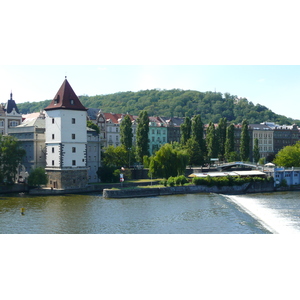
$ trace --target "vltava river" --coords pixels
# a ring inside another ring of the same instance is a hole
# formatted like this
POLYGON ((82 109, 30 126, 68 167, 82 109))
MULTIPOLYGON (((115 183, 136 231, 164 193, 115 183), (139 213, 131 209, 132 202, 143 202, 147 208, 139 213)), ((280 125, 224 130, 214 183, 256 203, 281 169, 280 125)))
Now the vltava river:
POLYGON ((226 196, 215 194, 200 194, 139 198, 117 199, 104 199, 101 194, 52 196, 45 197, 19 196, 10 197, 0 196, 0 234, 7 234, 144 234, 255 234, 278 233, 300 233, 300 192, 289 192, 287 193, 253 194, 237 196, 226 196), (25 214, 21 215, 20 210, 24 206, 25 214))

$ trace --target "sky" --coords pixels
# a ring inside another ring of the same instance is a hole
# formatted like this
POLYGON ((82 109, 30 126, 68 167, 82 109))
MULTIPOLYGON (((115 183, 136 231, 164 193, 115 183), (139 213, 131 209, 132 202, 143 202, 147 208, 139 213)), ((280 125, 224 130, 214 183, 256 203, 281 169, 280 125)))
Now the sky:
POLYGON ((194 90, 203 92, 214 91, 231 94, 240 97, 244 97, 255 104, 264 105, 276 113, 300 120, 299 102, 300 98, 300 66, 294 65, 12 65, 8 66, 2 65, 0 69, 0 80, 1 84, 0 97, 2 104, 8 100, 11 90, 16 103, 41 101, 48 99, 53 99, 63 81, 66 76, 77 95, 86 95, 90 96, 128 91, 136 91, 148 89, 171 89, 175 88, 187 90, 194 90))
POLYGON ((6 102, 11 92, 17 103, 40 101, 53 98, 66 76, 77 95, 92 95, 157 88, 162 89, 190 89, 200 91, 215 91, 245 97, 253 103, 264 105, 274 112, 291 118, 300 119, 299 104, 300 90, 300 44, 297 38, 300 25, 297 2, 290 0, 285 1, 284 6, 280 1, 258 0, 242 3, 236 0, 186 1, 153 0, 142 4, 136 0, 123 1, 119 0, 103 1, 88 0, 84 2, 65 0, 56 0, 43 4, 36 0, 21 1, 13 0, 2 3, 0 17, 1 34, 0 63, 0 102, 6 102))

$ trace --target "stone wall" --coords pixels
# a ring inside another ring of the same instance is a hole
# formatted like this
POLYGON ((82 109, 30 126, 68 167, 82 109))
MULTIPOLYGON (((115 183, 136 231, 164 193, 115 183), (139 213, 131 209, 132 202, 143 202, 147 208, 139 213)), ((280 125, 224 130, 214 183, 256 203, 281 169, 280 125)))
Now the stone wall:
POLYGON ((75 169, 61 169, 63 170, 57 169, 58 170, 52 169, 46 169, 47 174, 49 179, 48 183, 48 187, 52 188, 61 189, 73 189, 84 188, 87 186, 88 182, 88 174, 87 169, 83 168, 84 169, 78 169, 73 168, 75 169))

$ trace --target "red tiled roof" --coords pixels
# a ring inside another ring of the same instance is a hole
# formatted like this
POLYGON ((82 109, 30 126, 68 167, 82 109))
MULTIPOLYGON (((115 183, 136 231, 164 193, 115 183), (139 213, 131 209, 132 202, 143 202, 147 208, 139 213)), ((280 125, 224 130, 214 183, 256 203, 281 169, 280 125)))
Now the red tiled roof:
MULTIPOLYGON (((107 113, 103 113, 106 120, 111 120, 113 124, 117 124, 120 122, 117 120, 121 119, 121 118, 126 116, 125 114, 121 114, 107 113)), ((131 121, 134 121, 136 117, 131 115, 129 115, 131 121)))
POLYGON ((51 103, 44 109, 47 110, 61 109, 76 110, 87 110, 82 104, 70 85, 66 78, 51 103))

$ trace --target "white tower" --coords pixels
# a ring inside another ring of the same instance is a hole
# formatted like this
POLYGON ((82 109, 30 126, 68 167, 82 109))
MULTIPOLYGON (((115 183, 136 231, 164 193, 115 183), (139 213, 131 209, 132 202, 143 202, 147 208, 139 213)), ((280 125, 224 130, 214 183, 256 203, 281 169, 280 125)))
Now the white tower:
POLYGON ((45 108, 46 114, 45 130, 46 136, 46 169, 49 179, 48 185, 53 188, 64 189, 70 189, 86 187, 88 180, 88 171, 86 158, 87 144, 87 129, 86 131, 87 109, 81 103, 79 99, 74 92, 66 78, 65 80, 49 106, 45 108))

